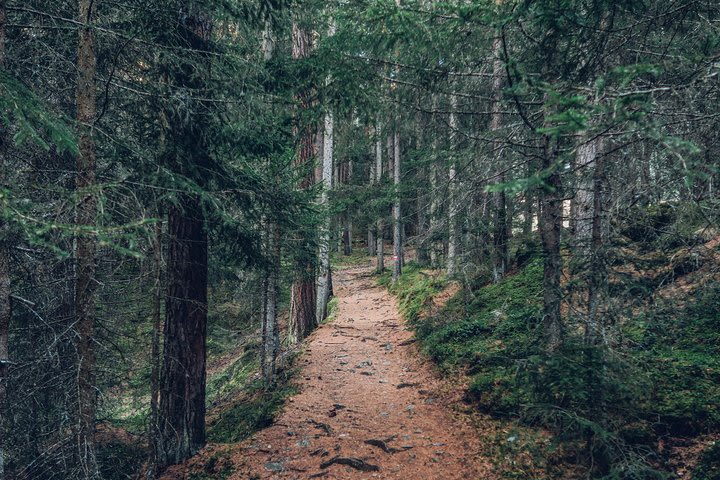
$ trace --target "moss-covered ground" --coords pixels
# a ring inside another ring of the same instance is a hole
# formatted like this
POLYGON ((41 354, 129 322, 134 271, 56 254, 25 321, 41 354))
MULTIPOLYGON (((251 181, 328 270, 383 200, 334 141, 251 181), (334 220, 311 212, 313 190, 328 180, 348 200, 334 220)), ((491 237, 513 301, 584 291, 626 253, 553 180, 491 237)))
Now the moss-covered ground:
MULTIPOLYGON (((569 328, 567 345, 558 355, 548 356, 542 348, 542 260, 536 257, 497 284, 487 284, 471 292, 461 289, 442 309, 432 308, 432 300, 445 286, 444 278, 410 263, 399 282, 392 284, 388 273, 378 278, 399 300, 401 310, 414 329, 422 350, 447 374, 467 375, 470 383, 465 398, 479 410, 508 423, 504 431, 517 427, 517 434, 502 436, 496 449, 504 476, 511 478, 538 478, 538 470, 527 466, 528 457, 535 466, 541 465, 545 478, 662 478, 669 473, 667 456, 662 447, 676 437, 688 438, 720 431, 720 285, 713 283, 700 285, 689 298, 653 302, 626 312, 612 329, 614 337, 611 349, 587 348, 578 329, 569 328), (542 432, 551 432, 551 443, 542 432), (515 455, 514 461, 506 461, 509 454, 515 455)), ((716 446, 703 455, 694 478, 711 478, 707 472, 717 472, 712 463, 717 456, 716 446)))

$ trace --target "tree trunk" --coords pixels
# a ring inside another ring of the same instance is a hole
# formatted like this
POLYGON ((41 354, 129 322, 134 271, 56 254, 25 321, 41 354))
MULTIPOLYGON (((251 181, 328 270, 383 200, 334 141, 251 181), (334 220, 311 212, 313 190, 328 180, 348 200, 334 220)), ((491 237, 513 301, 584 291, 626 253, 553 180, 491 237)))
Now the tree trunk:
POLYGON ((401 198, 400 194, 401 170, 401 163, 400 136, 396 129, 393 136, 393 175, 395 190, 395 196, 393 208, 393 245, 394 257, 393 282, 397 281, 402 273, 403 256, 401 212, 401 198))
MULTIPOLYGON (((502 40, 498 35, 493 41, 493 98, 491 122, 491 130, 494 136, 493 151, 495 162, 495 167, 501 170, 497 183, 505 183, 506 177, 504 170, 502 150, 502 142, 499 137, 499 131, 502 125, 502 114, 501 110, 502 88, 504 74, 502 60, 502 40)), ((497 282, 503 278, 507 271, 509 262, 508 253, 509 230, 506 193, 503 189, 494 193, 495 213, 493 237, 494 255, 494 281, 497 282)))
POLYGON ((274 222, 268 222, 266 229, 266 248, 270 263, 264 283, 264 305, 262 315, 262 344, 261 367, 263 378, 270 383, 275 380, 277 355, 279 351, 279 331, 277 319, 281 264, 281 251, 280 226, 274 222))
POLYGON ((348 256, 352 255, 353 249, 352 223, 352 217, 348 214, 345 218, 345 225, 343 238, 344 250, 344 255, 348 256))
POLYGON ((77 118, 80 130, 79 143, 79 153, 76 164, 76 178, 75 185, 79 200, 76 206, 76 224, 82 232, 75 239, 74 257, 75 261, 75 318, 77 331, 76 344, 78 359, 78 403, 77 444, 80 478, 89 479, 99 478, 94 442, 96 402, 94 369, 95 357, 93 341, 95 322, 95 263, 96 241, 88 230, 95 226, 97 200, 94 190, 95 184, 96 155, 92 129, 96 114, 96 97, 95 82, 96 62, 94 34, 90 24, 93 20, 95 9, 93 0, 79 0, 79 38, 77 68, 78 75, 77 90, 77 118))
MULTIPOLYGON (((427 194, 426 187, 427 175, 423 172, 419 170, 418 177, 421 182, 416 192, 417 228, 417 235, 419 239, 417 246, 417 261, 420 266, 426 267, 430 263, 428 244, 428 230, 426 209, 427 207, 427 194)), ((421 110, 420 98, 418 95, 415 141, 416 155, 420 155, 423 146, 422 137, 424 133, 424 116, 421 110)))
POLYGON ((591 139, 578 146, 575 164, 577 178, 571 211, 574 238, 577 249, 574 254, 581 263, 589 260, 592 238, 592 232, 594 217, 594 173, 596 169, 595 161, 597 157, 598 139, 591 139))
MULTIPOLYGON (((158 444, 158 468, 161 473, 167 466, 183 462, 198 452, 205 444, 205 405, 208 257, 208 241, 201 199, 198 194, 180 192, 168 213, 168 233, 167 284, 165 305, 164 345, 158 418, 160 437, 158 444)), ((166 143, 166 159, 179 174, 192 179, 202 186, 202 178, 193 177, 192 171, 209 167, 209 153, 205 138, 207 126, 203 117, 196 114, 194 109, 176 110, 173 105, 164 112, 168 119, 169 137, 166 143)), ((175 35, 184 46, 191 46, 195 51, 184 54, 196 56, 201 65, 207 58, 198 52, 207 51, 212 35, 213 24, 194 2, 179 0, 175 35)), ((168 67, 171 72, 168 80, 181 88, 206 89, 207 75, 196 63, 181 61, 168 67)))
POLYGON ((159 453, 161 472, 164 467, 182 462, 198 452, 205 444, 205 382, 207 310, 207 284, 208 250, 207 235, 204 225, 204 215, 199 197, 192 194, 182 194, 180 205, 171 207, 168 218, 168 232, 170 245, 167 266, 167 288, 162 381, 159 415, 159 427, 162 437, 159 453))
MULTIPOLYGON (((376 269, 379 274, 385 271, 384 261, 384 236, 382 216, 377 220, 376 231, 376 252, 377 262, 376 269)), ((376 130, 375 156, 376 164, 375 168, 376 176, 376 183, 380 183, 382 179, 383 166, 382 155, 382 143, 380 134, 381 130, 380 124, 378 120, 376 130)))
MULTIPOLYGON (((11 307, 11 290, 10 267, 8 250, 9 246, 8 233, 4 221, 0 218, 0 480, 5 480, 5 445, 9 426, 8 419, 7 389, 9 368, 9 330, 12 312, 11 307)), ((8 166, 6 161, 9 139, 9 135, 4 126, 0 124, 0 185, 4 185, 6 180, 5 176, 8 166)), ((6 15, 5 0, 0 0, 0 68, 5 68, 5 31, 6 15)))
POLYGON ((158 414, 160 387, 161 349, 160 341, 161 329, 161 305, 164 294, 163 290, 162 261, 162 223, 157 223, 155 230, 155 236, 153 246, 154 293, 152 306, 153 316, 153 325, 151 351, 151 374, 150 378, 151 384, 149 436, 151 447, 151 455, 149 464, 150 470, 148 477, 155 478, 158 472, 158 444, 160 436, 158 425, 158 414))
POLYGON ((448 177, 449 187, 448 230, 449 230, 447 260, 446 272, 448 277, 454 277, 457 272, 457 261, 460 239, 460 234, 458 222, 459 200, 459 188, 457 176, 457 168, 455 159, 457 146, 457 135, 458 127, 457 116, 455 112, 457 108, 457 97, 451 94, 450 101, 450 116, 449 120, 450 134, 450 154, 451 158, 448 177))
POLYGON ((432 117, 435 133, 431 145, 433 157, 433 161, 430 167, 430 208, 429 231, 431 239, 430 242, 430 266, 433 268, 439 268, 440 264, 439 258, 441 247, 436 239, 439 235, 440 225, 440 207, 439 184, 440 175, 438 170, 437 159, 439 148, 439 136, 437 133, 437 118, 438 103, 437 96, 433 94, 432 103, 432 108, 433 112, 432 117))
MULTIPOLYGON (((265 252, 269 260, 268 268, 263 272, 264 276, 262 284, 263 296, 263 302, 261 315, 262 337, 260 361, 261 371, 264 379, 267 383, 271 383, 275 380, 277 355, 279 351, 279 331, 277 317, 280 275, 281 271, 281 232, 279 223, 264 217, 265 252)), ((264 60, 268 62, 273 58, 275 42, 270 21, 267 21, 263 33, 261 48, 264 60)))
MULTIPOLYGON (((376 248, 375 231, 376 225, 374 225, 372 221, 368 222, 367 239, 367 252, 368 256, 373 256, 375 252, 376 248)), ((376 165, 374 161, 371 161, 369 167, 369 183, 371 190, 375 183, 376 177, 376 165)), ((369 153, 373 154, 374 146, 369 153)))
MULTIPOLYGON (((289 324, 288 340, 292 344, 296 343, 305 338, 316 325, 316 292, 315 288, 316 276, 312 259, 308 258, 310 254, 310 232, 301 232, 303 245, 299 246, 308 251, 305 255, 301 255, 295 268, 295 276, 293 280, 291 291, 291 308, 289 324)), ((315 159, 313 141, 313 128, 300 120, 296 132, 298 142, 297 153, 295 157, 294 166, 307 172, 306 176, 299 181, 298 189, 311 189, 313 181, 312 163, 315 159)), ((301 60, 306 58, 310 55, 312 43, 312 36, 309 32, 294 22, 292 29, 292 57, 296 60, 301 60)), ((311 102, 312 92, 306 91, 299 94, 298 101, 300 110, 308 110, 312 107, 311 102)))
POLYGON ((575 197, 576 210, 575 227, 575 246, 574 253, 576 265, 587 274, 587 302, 585 316, 585 339, 590 346, 604 343, 606 338, 604 324, 599 314, 600 303, 607 285, 607 275, 605 267, 604 246, 605 215, 604 210, 605 163, 602 155, 603 141, 598 137, 581 144, 577 152, 578 181, 575 197))
POLYGON ((560 251, 562 212, 561 180, 559 168, 555 164, 557 153, 552 144, 553 140, 546 135, 543 139, 543 170, 549 173, 541 192, 540 229, 544 258, 543 295, 543 323, 546 351, 550 353, 556 353, 561 347, 564 340, 564 329, 560 311, 562 295, 560 282, 562 267, 560 251))
POLYGON ((322 167, 322 187, 320 203, 324 218, 320 228, 319 251, 319 274, 317 282, 317 305, 316 310, 318 324, 327 317, 327 305, 329 298, 330 262, 330 235, 329 192, 332 187, 332 172, 334 152, 334 120, 332 112, 328 112, 325 116, 322 167))

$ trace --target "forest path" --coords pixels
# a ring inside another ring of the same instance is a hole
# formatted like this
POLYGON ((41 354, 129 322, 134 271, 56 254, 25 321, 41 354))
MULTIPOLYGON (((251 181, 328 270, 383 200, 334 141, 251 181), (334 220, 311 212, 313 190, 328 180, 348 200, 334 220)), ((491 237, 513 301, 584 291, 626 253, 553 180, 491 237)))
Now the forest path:
POLYGON ((249 478, 247 470, 235 473, 231 479, 252 478, 297 479, 315 478, 338 479, 404 479, 441 480, 491 478, 490 465, 479 454, 480 447, 477 435, 461 417, 454 415, 442 392, 443 383, 417 352, 412 333, 405 328, 394 298, 371 277, 369 267, 353 267, 334 273, 334 290, 339 302, 336 317, 331 323, 320 326, 310 337, 300 361, 302 369, 298 381, 300 393, 290 399, 274 425, 261 431, 236 454, 236 463, 244 463, 255 474, 249 478), (321 464, 331 461, 335 456, 362 460, 355 467, 340 462, 321 469, 321 464))

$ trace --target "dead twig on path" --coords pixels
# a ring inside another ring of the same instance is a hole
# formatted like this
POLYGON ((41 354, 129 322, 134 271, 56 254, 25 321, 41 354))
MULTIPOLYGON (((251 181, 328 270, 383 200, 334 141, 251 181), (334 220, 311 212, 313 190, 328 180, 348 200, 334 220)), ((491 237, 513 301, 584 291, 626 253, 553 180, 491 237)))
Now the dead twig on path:
POLYGON ((325 469, 334 464, 339 464, 346 465, 358 470, 367 472, 372 471, 379 471, 380 467, 376 465, 370 464, 361 459, 353 457, 342 457, 336 456, 325 462, 320 465, 320 468, 325 469))

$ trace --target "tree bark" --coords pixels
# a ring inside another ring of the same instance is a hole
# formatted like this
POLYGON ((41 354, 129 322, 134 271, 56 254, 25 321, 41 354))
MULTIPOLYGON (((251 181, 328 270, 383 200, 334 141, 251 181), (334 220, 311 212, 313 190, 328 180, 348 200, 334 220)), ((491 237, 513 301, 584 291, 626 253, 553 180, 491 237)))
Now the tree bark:
POLYGON ((167 266, 167 279, 166 316, 164 330, 164 348, 159 420, 161 439, 159 451, 159 465, 165 467, 182 462, 198 452, 205 444, 205 382, 207 310, 207 272, 208 250, 207 235, 204 225, 204 215, 199 197, 192 194, 182 194, 180 205, 171 207, 168 218, 168 232, 170 245, 167 266))
POLYGON ((433 94, 432 103, 432 119, 435 124, 435 133, 431 145, 433 157, 433 161, 430 167, 430 208, 429 231, 431 239, 430 242, 430 266, 433 268, 439 268, 440 264, 439 257, 442 249, 440 243, 435 239, 439 236, 440 224, 440 207, 439 184, 440 175, 438 170, 437 159, 439 148, 439 137, 437 133, 437 117, 438 103, 437 96, 433 94))
MULTIPOLYGON (((503 190, 494 193, 495 213, 493 238, 494 252, 494 281, 497 282, 503 278, 507 272, 509 261, 508 248, 509 234, 506 192, 503 190)), ((502 52, 502 40, 499 36, 494 39, 493 46, 493 97, 491 123, 491 130, 494 136, 493 145, 493 151, 495 159, 495 167, 504 172, 502 148, 502 142, 499 137, 499 131, 502 125, 501 101, 502 97, 502 86, 504 74, 501 56, 502 52)), ((505 173, 501 173, 498 179, 499 184, 505 183, 506 179, 505 173)))
MULTIPOLYGON (((5 480, 5 447, 9 425, 8 424, 8 411, 7 390, 10 358, 9 353, 9 330, 12 313, 10 266, 8 250, 9 246, 7 228, 2 219, 0 219, 0 480, 5 480)), ((0 186, 4 186, 6 180, 5 173, 8 166, 6 161, 9 137, 6 127, 0 124, 0 186)), ((5 35, 6 13, 5 0, 0 0, 0 67, 5 68, 5 35)))
POLYGON ((605 206, 605 163, 602 152, 603 142, 601 137, 596 137, 585 142, 578 148, 577 155, 578 180, 575 197, 575 249, 574 254, 576 266, 587 274, 587 301, 585 315, 585 340, 588 345, 597 345, 606 342, 605 327, 599 313, 600 306, 607 284, 607 275, 604 256, 605 206))
POLYGON ((459 200, 459 188, 457 176, 457 167, 455 159, 456 154, 458 125, 456 112, 457 108, 457 97, 451 94, 450 101, 450 115, 449 119, 450 135, 450 153, 451 157, 448 177, 449 187, 448 228, 449 233, 448 238, 448 246, 446 272, 448 277, 454 277, 457 272, 457 261, 460 239, 460 234, 458 222, 459 200))
MULTIPOLYGON (((316 325, 316 295, 315 284, 316 280, 313 262, 308 253, 302 256, 295 267, 295 276, 291 289, 291 308, 289 326, 288 339, 291 344, 297 343, 306 337, 316 325)), ((307 171, 306 176, 299 181, 298 189, 309 189, 313 184, 312 163, 315 159, 313 141, 313 128, 299 120, 299 124, 296 131, 298 142, 297 152, 294 163, 296 167, 307 171)), ((312 38, 310 33, 294 21, 292 29, 292 57, 296 60, 301 60, 309 57, 312 45, 312 38)), ((298 100, 300 110, 308 110, 312 107, 311 102, 311 91, 300 92, 298 100)), ((299 248, 309 249, 310 238, 302 238, 303 245, 299 248)), ((311 233, 303 232, 302 236, 307 237, 311 233)))
MULTIPOLYGON (((384 236, 382 216, 377 220, 376 233, 376 252, 377 262, 376 269, 379 274, 385 271, 384 261, 384 236)), ((375 156, 376 164, 375 168, 376 178, 376 183, 380 183, 382 179, 383 165, 381 131, 380 123, 378 120, 376 128, 375 156)))
POLYGON ((161 330, 161 306, 164 295, 163 287, 162 264, 162 223, 156 224, 153 247, 154 292, 152 308, 153 314, 153 325, 151 351, 151 384, 150 415, 149 436, 151 447, 151 455, 149 464, 150 470, 148 477, 154 479, 158 472, 158 445, 160 434, 158 427, 158 414, 160 390, 161 346, 160 342, 161 330))
POLYGON ((95 8, 93 0, 80 0, 78 4, 80 21, 77 68, 77 118, 80 130, 79 143, 79 153, 77 157, 75 187, 78 193, 75 222, 79 230, 74 242, 75 276, 75 317, 77 333, 76 346, 78 357, 78 411, 76 439, 80 478, 94 479, 99 477, 94 440, 96 403, 95 388, 95 355, 93 341, 95 322, 95 262, 96 242, 91 231, 95 225, 97 202, 95 191, 96 155, 92 129, 96 114, 96 92, 95 85, 96 59, 94 34, 90 24, 94 19, 95 8))
MULTIPOLYGON (((430 263, 428 244, 428 230, 426 210, 427 208, 427 198, 426 185, 427 177, 424 172, 419 171, 418 176, 421 183, 416 192, 417 228, 416 234, 420 240, 417 245, 417 263, 421 266, 426 267, 430 263)), ((422 138, 424 131, 424 116, 421 110, 420 97, 418 96, 417 114, 416 121, 415 144, 416 154, 419 155, 423 146, 422 138)))
POLYGON ((573 205, 571 212, 575 244, 577 248, 575 256, 581 263, 589 260, 592 238, 592 232, 594 216, 594 182, 598 144, 598 139, 591 139, 578 146, 575 163, 576 177, 575 194, 573 198, 573 205))
MULTIPOLYGON (((158 418, 160 437, 158 444, 158 469, 161 473, 168 466, 182 462, 198 452, 205 444, 205 405, 208 257, 208 242, 201 197, 195 193, 180 192, 168 213, 168 232, 167 285, 165 307, 164 346, 158 418)), ((169 119, 169 137, 166 143, 166 159, 179 174, 192 179, 202 186, 204 180, 192 172, 208 167, 210 159, 206 136, 207 124, 193 110, 179 111, 169 105, 164 113, 169 119)), ((189 45, 199 52, 207 50, 212 36, 213 24, 193 1, 177 0, 178 18, 175 35, 182 40, 182 46, 189 45)), ((170 81, 182 88, 205 88, 207 72, 197 67, 208 65, 206 57, 194 52, 186 52, 188 56, 196 56, 197 63, 180 59, 180 64, 170 66, 170 81)))
MULTIPOLYGON (((376 248, 375 231, 376 226, 373 221, 368 222, 367 239, 367 246, 368 256, 373 256, 375 252, 376 248)), ((371 188, 374 186, 376 178, 376 165, 374 161, 371 161, 369 167, 369 184, 371 188)), ((374 147, 372 147, 370 153, 373 154, 374 152, 374 147)))
POLYGON ((262 314, 262 345, 261 368, 264 379, 268 382, 274 382, 277 369, 276 362, 280 344, 277 316, 280 282, 281 260, 281 249, 280 228, 277 223, 272 221, 267 223, 266 232, 266 248, 270 261, 263 287, 264 287, 264 306, 262 314))
POLYGON ((543 323, 546 351, 551 354, 557 352, 562 346, 564 339, 564 328, 560 311, 562 297, 560 281, 562 269, 560 250, 562 211, 563 200, 561 194, 561 178, 559 169, 555 164, 557 153, 553 145, 555 141, 547 136, 543 136, 543 168, 548 174, 540 196, 541 205, 540 216, 540 229, 544 258, 543 293, 543 323))
POLYGON ((331 111, 325 114, 324 125, 324 133, 322 167, 322 187, 320 203, 324 218, 320 228, 319 251, 319 274, 317 282, 317 305, 316 310, 318 324, 327 317, 327 304, 329 300, 330 264, 330 235, 329 192, 332 187, 332 179, 334 151, 334 118, 331 111))
POLYGON ((402 274, 403 256, 401 212, 401 197, 400 193, 401 173, 401 163, 400 136, 396 129, 393 136, 393 177, 395 189, 393 211, 393 247, 394 255, 393 282, 396 282, 402 274))

